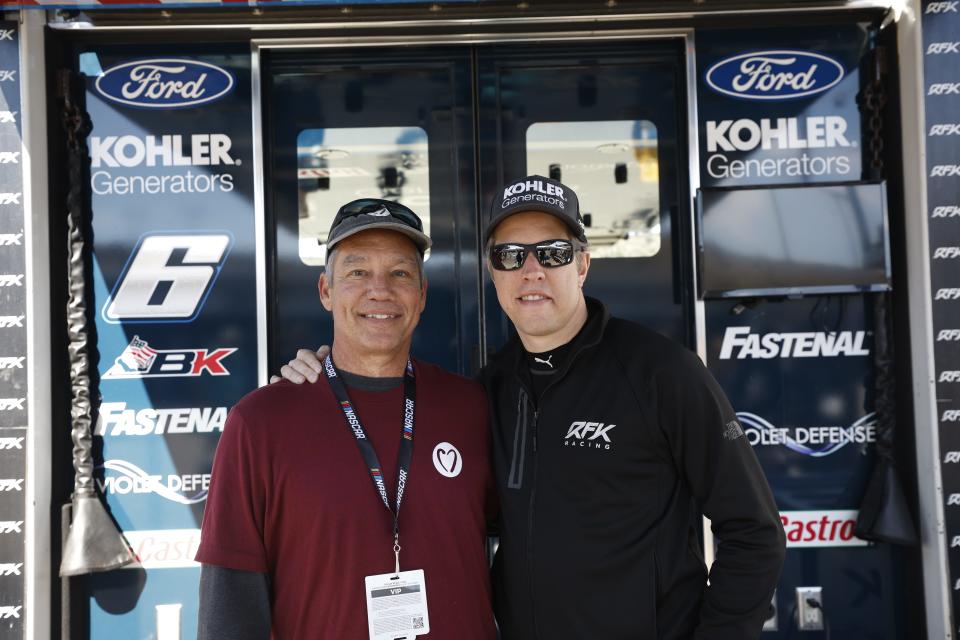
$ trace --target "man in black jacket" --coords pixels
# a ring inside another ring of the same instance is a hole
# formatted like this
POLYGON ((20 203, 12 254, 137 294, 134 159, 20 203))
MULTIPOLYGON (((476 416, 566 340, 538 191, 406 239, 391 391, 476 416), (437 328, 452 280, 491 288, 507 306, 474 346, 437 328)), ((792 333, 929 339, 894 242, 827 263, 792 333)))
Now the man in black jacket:
MULTIPOLYGON (((530 176, 497 190, 485 238, 487 263, 501 305, 518 332, 480 373, 491 405, 494 469, 500 496, 500 545, 494 565, 494 601, 502 636, 505 640, 556 639, 747 640, 758 637, 783 563, 785 541, 779 515, 762 470, 722 390, 695 355, 667 339, 632 322, 610 317, 603 304, 582 294, 591 261, 575 192, 560 183, 540 176, 530 176), (699 531, 703 514, 710 518, 718 546, 709 577, 702 557, 699 531)), ((300 361, 283 368, 284 375, 296 381, 316 374, 320 363, 304 350, 300 361)))
POLYGON ((609 316, 603 304, 582 294, 591 261, 574 191, 542 176, 530 176, 498 190, 486 234, 487 264, 501 305, 518 332, 481 372, 491 405, 494 464, 501 504, 500 545, 494 565, 495 608, 504 638, 557 638, 743 640, 759 636, 783 562, 785 540, 778 512, 760 465, 722 390, 693 353, 638 324, 609 316), (708 516, 719 544, 708 581, 699 540, 702 515, 708 516))

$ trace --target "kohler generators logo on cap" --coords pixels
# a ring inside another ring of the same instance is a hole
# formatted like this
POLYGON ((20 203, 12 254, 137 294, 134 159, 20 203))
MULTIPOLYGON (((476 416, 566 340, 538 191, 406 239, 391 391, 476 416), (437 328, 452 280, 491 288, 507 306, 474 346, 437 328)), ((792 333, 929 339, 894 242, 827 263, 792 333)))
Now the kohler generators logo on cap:
POLYGON ((112 67, 96 80, 96 89, 104 97, 114 102, 130 106, 153 109, 169 109, 190 107, 213 102, 227 95, 234 87, 234 77, 226 70, 209 63, 185 59, 164 58, 132 61, 112 67))
POLYGON ((706 82, 713 90, 726 95, 749 100, 784 100, 814 95, 825 91, 838 84, 845 75, 844 67, 837 61, 822 54, 793 50, 769 50, 736 55, 725 59, 710 67, 706 73, 706 82))
MULTIPOLYGON (((546 183, 540 180, 523 180, 505 187, 503 195, 504 204, 503 208, 511 205, 506 203, 513 196, 524 194, 538 193, 547 196, 554 196, 560 199, 564 204, 567 200, 563 188, 557 185, 546 183)), ((562 203, 558 205, 562 208, 562 203)))

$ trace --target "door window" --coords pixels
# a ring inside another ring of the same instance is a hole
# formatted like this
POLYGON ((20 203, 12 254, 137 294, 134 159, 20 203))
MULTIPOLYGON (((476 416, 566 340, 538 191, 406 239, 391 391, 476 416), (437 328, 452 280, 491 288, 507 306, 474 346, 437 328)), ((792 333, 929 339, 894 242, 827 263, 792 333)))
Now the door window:
POLYGON ((297 152, 299 207, 298 220, 299 258, 305 265, 322 267, 325 263, 327 234, 339 207, 354 199, 368 197, 385 199, 402 203, 417 213, 423 221, 425 233, 430 234, 430 212, 428 150, 427 131, 417 126, 353 127, 303 129, 297 137, 297 152))
POLYGON ((650 120, 608 120, 580 122, 536 122, 528 128, 526 137, 527 167, 531 173, 544 175, 563 182, 575 190, 579 198, 592 258, 652 257, 659 252, 661 240, 657 138, 657 128, 650 120))

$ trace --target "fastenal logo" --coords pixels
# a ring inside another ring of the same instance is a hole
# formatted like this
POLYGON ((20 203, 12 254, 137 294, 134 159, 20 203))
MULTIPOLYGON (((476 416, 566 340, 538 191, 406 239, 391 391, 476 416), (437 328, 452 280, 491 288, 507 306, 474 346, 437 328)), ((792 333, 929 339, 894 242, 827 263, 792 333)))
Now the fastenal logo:
POLYGON ((601 422, 587 421, 573 421, 564 437, 564 445, 568 446, 610 450, 612 442, 608 433, 615 428, 617 424, 606 424, 601 422))
POLYGON ((221 361, 237 350, 236 348, 200 349, 172 349, 158 350, 151 348, 147 342, 135 335, 129 344, 111 366, 103 375, 103 379, 133 379, 159 377, 195 377, 205 373, 215 376, 223 376, 230 375, 228 370, 221 361))
POLYGON ((156 475, 150 474, 131 462, 118 459, 104 461, 102 468, 113 473, 96 482, 102 492, 111 495, 154 494, 166 500, 183 505, 192 505, 206 501, 210 482, 210 474, 156 475))
POLYGON ((845 74, 843 66, 837 61, 827 56, 812 52, 793 50, 769 50, 737 55, 721 60, 708 69, 705 76, 707 84, 718 93, 750 100, 785 100, 813 95, 826 91, 840 82, 845 74))
POLYGON ((858 514, 857 510, 826 510, 822 511, 788 511, 780 512, 781 521, 786 535, 788 547, 826 547, 849 546, 867 546, 868 542, 855 537, 854 533, 858 514))
POLYGON ((235 83, 232 74, 222 68, 212 64, 193 60, 165 58, 133 61, 121 64, 109 69, 96 80, 96 90, 107 99, 125 105, 153 109, 169 109, 190 107, 213 102, 231 93, 235 83))
POLYGON ((800 454, 816 458, 832 455, 849 444, 868 444, 876 441, 876 432, 875 413, 869 413, 847 426, 777 427, 759 415, 747 412, 737 412, 737 416, 744 428, 745 435, 752 446, 764 446, 779 445, 800 454))
POLYGON ((739 359, 759 359, 856 356, 868 356, 870 351, 863 346, 866 331, 812 332, 768 333, 764 334, 751 333, 749 326, 727 327, 724 336, 719 357, 723 360, 734 358, 739 359))
POLYGON ((147 408, 136 410, 127 408, 126 402, 103 402, 99 408, 99 413, 95 429, 95 435, 124 436, 136 436, 222 432, 225 424, 228 412, 228 407, 178 408, 147 408))

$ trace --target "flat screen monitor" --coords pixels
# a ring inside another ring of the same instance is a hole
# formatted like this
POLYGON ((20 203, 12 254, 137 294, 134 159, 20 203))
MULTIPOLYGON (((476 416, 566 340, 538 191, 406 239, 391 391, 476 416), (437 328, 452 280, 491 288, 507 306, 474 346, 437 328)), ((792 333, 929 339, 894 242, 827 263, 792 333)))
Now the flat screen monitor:
POLYGON ((885 182, 788 187, 724 189, 720 188, 700 189, 697 195, 700 290, 704 298, 786 296, 889 290, 890 286, 889 249, 885 182))

